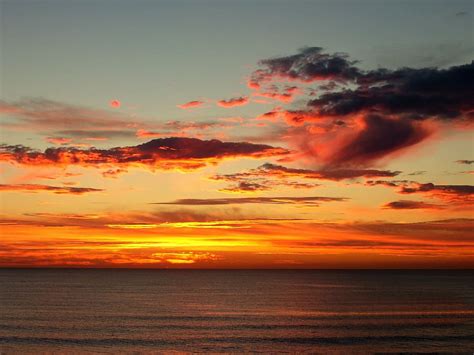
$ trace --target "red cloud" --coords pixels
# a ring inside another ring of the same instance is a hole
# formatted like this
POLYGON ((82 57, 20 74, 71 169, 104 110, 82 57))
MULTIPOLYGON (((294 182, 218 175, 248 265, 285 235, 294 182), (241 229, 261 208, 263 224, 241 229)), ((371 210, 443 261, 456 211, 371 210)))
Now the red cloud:
POLYGON ((202 106, 204 103, 203 101, 196 100, 192 101, 189 101, 189 102, 176 106, 182 109, 186 109, 195 108, 202 106))
POLYGON ((221 100, 217 101, 217 105, 222 107, 227 108, 238 106, 246 105, 249 101, 248 97, 244 96, 240 97, 232 98, 231 99, 225 100, 221 100))
POLYGON ((203 140, 192 138, 173 137, 155 139, 143 144, 133 146, 104 149, 91 148, 87 149, 79 149, 71 147, 65 148, 49 148, 42 152, 23 146, 12 146, 4 145, 0 147, 0 161, 12 162, 27 165, 55 165, 59 166, 76 165, 91 167, 103 167, 107 168, 137 166, 145 167, 149 169, 174 169, 191 170, 203 167, 209 164, 215 164, 221 160, 228 158, 243 157, 262 158, 288 154, 287 150, 266 145, 243 142, 224 142, 217 140, 203 140))
MULTIPOLYGON (((261 67, 252 74, 249 86, 259 89, 272 82, 301 82, 306 83, 331 80, 328 84, 319 86, 318 94, 307 100, 306 106, 295 110, 270 112, 260 117, 266 119, 284 118, 289 125, 300 129, 290 128, 285 136, 287 140, 301 151, 300 156, 320 162, 332 167, 341 166, 370 166, 379 160, 426 140, 433 132, 445 130, 447 123, 471 128, 474 106, 471 98, 474 94, 471 81, 474 71, 474 62, 445 69, 429 68, 415 68, 364 70, 358 68, 357 61, 353 61, 344 53, 325 54, 321 47, 303 48, 297 54, 263 60, 259 63, 261 67)), ((274 90, 270 90, 270 97, 278 94, 274 90)))

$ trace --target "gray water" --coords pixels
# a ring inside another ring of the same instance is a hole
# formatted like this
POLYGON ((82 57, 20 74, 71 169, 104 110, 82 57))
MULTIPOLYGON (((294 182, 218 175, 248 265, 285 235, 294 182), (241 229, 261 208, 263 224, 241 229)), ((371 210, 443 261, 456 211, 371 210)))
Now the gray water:
POLYGON ((157 353, 177 351, 194 352, 276 352, 337 354, 387 352, 463 353, 470 354, 474 352, 474 276, 472 271, 274 271, 136 270, 35 270, 31 269, 15 270, 0 269, 0 353, 111 353, 132 352, 157 353))

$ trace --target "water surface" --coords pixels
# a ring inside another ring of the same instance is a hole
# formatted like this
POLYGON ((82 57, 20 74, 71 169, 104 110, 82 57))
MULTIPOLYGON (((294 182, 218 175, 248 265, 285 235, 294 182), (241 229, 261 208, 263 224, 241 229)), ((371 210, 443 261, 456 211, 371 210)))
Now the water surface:
POLYGON ((185 270, 77 270, 31 269, 15 270, 1 269, 0 274, 0 352, 4 354, 49 352, 60 353, 94 352, 98 353, 191 351, 196 352, 284 352, 331 353, 417 352, 474 353, 474 276, 472 271, 308 271, 282 270, 265 271, 185 270))

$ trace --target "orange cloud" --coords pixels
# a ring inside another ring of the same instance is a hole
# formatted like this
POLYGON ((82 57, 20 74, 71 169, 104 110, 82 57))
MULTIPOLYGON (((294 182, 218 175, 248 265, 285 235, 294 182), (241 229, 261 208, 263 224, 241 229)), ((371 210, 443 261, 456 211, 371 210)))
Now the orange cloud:
POLYGON ((232 107, 246 105, 249 101, 248 97, 244 96, 240 96, 242 97, 237 97, 226 100, 221 100, 217 101, 217 105, 226 108, 230 108, 232 107))
MULTIPOLYGON (((2 235, 2 247, 0 251, 0 266, 38 266, 105 267, 151 267, 155 268, 172 267, 221 268, 326 268, 423 267, 473 267, 474 245, 472 238, 473 220, 464 219, 410 223, 366 222, 362 223, 323 223, 311 221, 265 220, 250 220, 234 221, 230 224, 246 228, 208 228, 213 223, 192 223, 180 226, 164 225, 154 228, 126 229, 102 227, 92 228, 85 226, 79 228, 63 226, 59 237, 56 227, 45 225, 49 220, 46 215, 37 225, 18 221, 5 221, 0 224, 2 235), (22 239, 18 241, 18 235, 22 235, 22 239), (156 238, 158 232, 161 238, 156 238)), ((73 219, 80 223, 95 219, 73 219)))

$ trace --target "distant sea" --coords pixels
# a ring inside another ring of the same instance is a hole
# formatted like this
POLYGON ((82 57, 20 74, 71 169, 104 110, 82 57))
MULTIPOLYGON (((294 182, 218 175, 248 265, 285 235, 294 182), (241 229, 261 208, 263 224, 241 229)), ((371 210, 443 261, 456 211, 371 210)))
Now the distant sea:
POLYGON ((474 271, 381 271, 211 270, 123 270, 53 269, 0 269, 0 354, 57 353, 61 354, 90 353, 114 354, 121 353, 161 353, 186 352, 241 353, 245 352, 346 354, 355 353, 474 353, 474 271))

